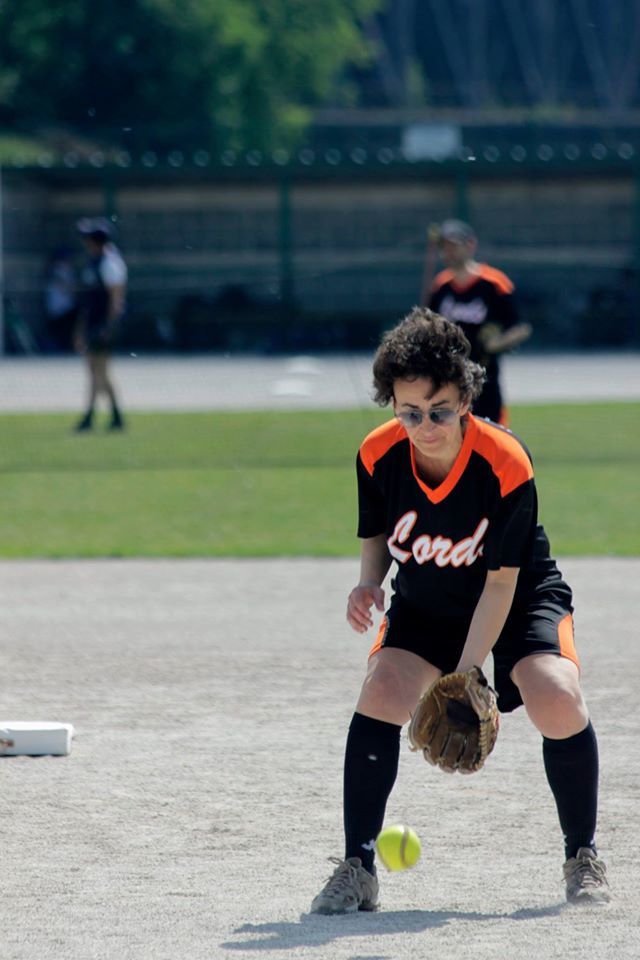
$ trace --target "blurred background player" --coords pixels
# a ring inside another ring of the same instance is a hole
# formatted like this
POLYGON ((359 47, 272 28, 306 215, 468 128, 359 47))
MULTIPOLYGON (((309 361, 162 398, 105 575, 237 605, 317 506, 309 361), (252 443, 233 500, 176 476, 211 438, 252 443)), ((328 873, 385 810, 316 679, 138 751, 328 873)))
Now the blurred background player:
POLYGON ((124 423, 109 370, 110 355, 119 323, 123 317, 126 301, 127 267, 119 251, 112 241, 112 230, 109 221, 103 218, 82 218, 76 226, 83 242, 87 256, 86 262, 81 272, 81 283, 78 322, 75 339, 75 349, 86 356, 89 376, 89 400, 86 412, 75 428, 77 432, 92 430, 96 402, 99 395, 104 393, 111 406, 110 430, 123 430, 124 423))
POLYGON ((461 326, 471 345, 471 359, 486 368, 487 378, 482 393, 474 404, 473 413, 503 424, 508 423, 508 415, 503 402, 500 380, 499 355, 524 342, 531 335, 531 326, 527 323, 519 322, 512 281, 501 271, 475 260, 477 239, 472 227, 460 220, 446 220, 438 227, 431 227, 429 233, 426 274, 421 297, 422 303, 461 326), (431 283, 431 265, 435 260, 436 248, 446 266, 431 283))

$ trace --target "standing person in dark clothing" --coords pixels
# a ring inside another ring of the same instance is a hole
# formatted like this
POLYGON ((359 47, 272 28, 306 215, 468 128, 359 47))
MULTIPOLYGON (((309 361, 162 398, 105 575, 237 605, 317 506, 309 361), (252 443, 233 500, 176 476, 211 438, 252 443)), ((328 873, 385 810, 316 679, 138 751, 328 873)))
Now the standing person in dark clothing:
POLYGON ((434 238, 438 245, 440 255, 447 268, 438 274, 432 284, 427 305, 435 311, 460 325, 471 345, 471 359, 484 367, 487 375, 485 385, 473 408, 474 414, 504 424, 509 420, 503 400, 500 380, 499 355, 517 346, 531 335, 531 325, 519 321, 512 282, 504 273, 474 259, 478 241, 473 230, 468 224, 458 220, 447 220, 441 224, 434 238))
POLYGON ((84 218, 78 221, 77 227, 87 254, 87 260, 81 274, 80 308, 75 340, 75 349, 87 357, 89 377, 89 398, 87 411, 76 426, 76 433, 92 430, 96 402, 99 395, 104 393, 111 406, 110 430, 123 430, 124 422, 117 400, 115 391, 109 372, 109 361, 118 326, 124 314, 126 301, 127 268, 121 255, 112 240, 111 224, 104 218, 84 218))

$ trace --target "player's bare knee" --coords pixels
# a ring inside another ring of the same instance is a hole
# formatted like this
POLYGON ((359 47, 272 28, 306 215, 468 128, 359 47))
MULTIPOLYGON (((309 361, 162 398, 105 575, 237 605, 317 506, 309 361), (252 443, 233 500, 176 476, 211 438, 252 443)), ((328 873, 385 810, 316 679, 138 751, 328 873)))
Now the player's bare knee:
POLYGON ((378 661, 369 672, 364 682, 361 693, 359 707, 365 706, 368 711, 383 709, 387 712, 391 711, 395 714, 406 714, 404 719, 408 720, 410 711, 414 705, 412 701, 413 695, 407 688, 406 679, 402 671, 392 664, 378 661))
POLYGON ((535 695, 525 700, 527 710, 534 724, 543 735, 554 738, 561 738, 578 732, 588 723, 588 713, 579 687, 548 684, 543 690, 539 690, 535 695))

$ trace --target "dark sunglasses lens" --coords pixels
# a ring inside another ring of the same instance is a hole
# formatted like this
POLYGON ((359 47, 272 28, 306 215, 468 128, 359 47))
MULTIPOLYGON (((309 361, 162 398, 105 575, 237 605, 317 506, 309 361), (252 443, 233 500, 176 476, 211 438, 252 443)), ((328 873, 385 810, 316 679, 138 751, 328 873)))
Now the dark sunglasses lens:
POLYGON ((402 412, 396 415, 398 418, 405 427, 414 428, 420 425, 423 419, 423 415, 417 411, 411 411, 407 412, 402 412))
POLYGON ((396 415, 406 428, 416 428, 421 425, 425 418, 429 419, 434 425, 444 425, 452 422, 455 418, 457 414, 454 410, 447 409, 443 410, 432 410, 425 414, 420 411, 404 411, 396 415))
POLYGON ((429 415, 431 422, 438 426, 452 422, 456 415, 455 411, 447 409, 448 410, 436 410, 430 411, 429 415))

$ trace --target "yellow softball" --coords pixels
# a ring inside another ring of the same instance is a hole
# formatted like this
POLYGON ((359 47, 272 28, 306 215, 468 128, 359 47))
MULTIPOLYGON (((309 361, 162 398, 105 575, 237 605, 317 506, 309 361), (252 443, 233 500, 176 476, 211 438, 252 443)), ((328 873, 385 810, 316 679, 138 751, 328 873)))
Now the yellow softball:
POLYGON ((396 824, 384 827, 376 839, 376 851, 379 858, 386 868, 391 871, 400 871, 414 866, 420 858, 421 852, 421 843, 416 833, 410 828, 401 824, 396 824))

